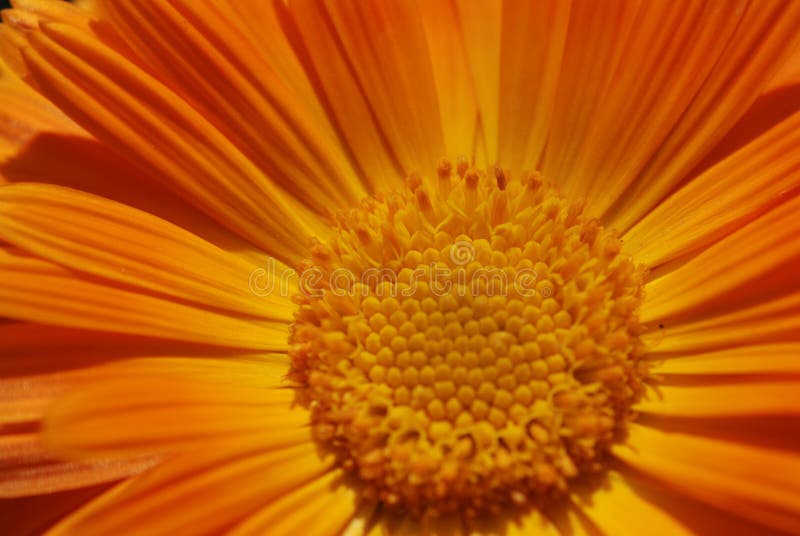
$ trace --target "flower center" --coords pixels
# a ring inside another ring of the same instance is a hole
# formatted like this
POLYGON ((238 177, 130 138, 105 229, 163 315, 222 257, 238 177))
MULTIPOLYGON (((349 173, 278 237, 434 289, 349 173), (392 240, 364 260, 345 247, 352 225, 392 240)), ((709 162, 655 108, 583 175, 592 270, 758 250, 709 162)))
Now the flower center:
POLYGON ((302 292, 291 338, 292 376, 311 411, 314 437, 338 451, 342 465, 353 471, 377 500, 416 513, 461 510, 469 514, 513 503, 538 503, 565 492, 574 478, 601 470, 604 453, 626 425, 645 376, 636 311, 641 298, 642 272, 620 253, 620 241, 595 220, 583 217, 580 206, 568 204, 535 173, 511 182, 501 170, 488 175, 459 162, 456 171, 445 160, 433 181, 411 176, 402 191, 376 197, 340 218, 338 232, 330 244, 316 244, 301 271, 302 292))

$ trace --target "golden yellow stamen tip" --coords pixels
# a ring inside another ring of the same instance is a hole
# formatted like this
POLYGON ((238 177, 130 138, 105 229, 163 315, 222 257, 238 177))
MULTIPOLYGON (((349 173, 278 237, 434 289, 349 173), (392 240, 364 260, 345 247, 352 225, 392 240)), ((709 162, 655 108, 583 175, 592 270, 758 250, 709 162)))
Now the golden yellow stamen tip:
POLYGON ((459 162, 456 169, 463 180, 450 181, 450 162, 441 162, 434 180, 413 176, 403 191, 366 204, 343 219, 337 236, 328 246, 316 246, 305 272, 314 271, 316 285, 299 296, 300 307, 292 334, 293 377, 311 410, 316 439, 338 451, 342 466, 353 469, 376 499, 415 513, 495 510, 499 505, 542 501, 568 489, 570 480, 598 470, 602 456, 629 418, 629 409, 639 395, 644 374, 636 311, 641 295, 641 271, 620 255, 619 240, 558 196, 538 175, 528 175, 524 182, 514 182, 498 167, 490 177, 459 162), (384 238, 370 238, 380 228, 384 238))

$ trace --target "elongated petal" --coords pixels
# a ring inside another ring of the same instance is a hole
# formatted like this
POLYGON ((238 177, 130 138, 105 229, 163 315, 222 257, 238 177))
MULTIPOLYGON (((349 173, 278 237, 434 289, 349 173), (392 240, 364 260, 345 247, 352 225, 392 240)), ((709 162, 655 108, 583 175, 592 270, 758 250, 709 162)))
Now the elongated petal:
POLYGON ((30 73, 20 53, 21 49, 26 45, 23 33, 38 29, 43 22, 60 22, 69 24, 82 30, 91 33, 91 19, 87 12, 69 3, 56 0, 15 0, 13 9, 6 9, 1 12, 4 23, 0 28, 0 56, 11 70, 20 77, 25 79, 28 84, 35 85, 30 78, 30 73))
POLYGON ((300 0, 290 3, 289 8, 302 40, 309 64, 307 68, 318 77, 320 98, 327 103, 348 147, 375 189, 379 184, 390 185, 400 177, 412 172, 429 173, 445 153, 436 86, 420 12, 415 2, 321 2, 300 0))
POLYGON ((626 247, 640 261, 654 267, 709 245, 800 191, 800 113, 796 113, 687 184, 663 202, 622 237, 626 247))
MULTIPOLYGON (((105 377, 104 370, 95 364, 104 358, 87 359, 83 362, 88 366, 80 366, 76 363, 72 369, 64 370, 68 365, 61 363, 56 364, 51 371, 26 371, 22 373, 14 371, 6 376, 9 365, 6 361, 35 361, 28 355, 3 357, 3 374, 0 378, 0 423, 34 423, 41 419, 47 407, 58 397, 70 390, 75 389, 94 381, 101 381, 105 377)), ((48 329, 38 330, 38 337, 47 336, 48 329)), ((70 357, 66 352, 58 355, 62 362, 70 357)), ((18 370, 27 365, 27 362, 17 365, 18 370)), ((31 368, 35 368, 38 364, 32 364, 31 368)))
POLYGON ((502 31, 503 6, 501 2, 474 2, 467 0, 458 0, 456 3, 462 28, 465 51, 469 64, 480 116, 479 123, 477 150, 477 160, 480 165, 489 165, 497 163, 500 121, 499 116, 500 94, 500 66, 502 31))
POLYGON ((800 374, 800 344, 794 343, 787 344, 768 344, 737 347, 723 350, 673 358, 658 364, 655 370, 659 375, 669 375, 676 378, 688 378, 700 376, 719 376, 723 375, 732 376, 755 377, 766 375, 795 375, 800 374))
POLYGON ((552 133, 544 166, 545 175, 565 184, 569 194, 588 198, 587 209, 594 215, 606 214, 610 225, 625 230, 638 220, 689 173, 744 113, 782 63, 796 41, 800 7, 793 3, 732 2, 717 4, 686 2, 616 2, 609 6, 590 2, 574 5, 564 57, 552 133))
POLYGON ((782 381, 778 380, 768 380, 719 384, 701 384, 686 386, 658 385, 657 393, 635 405, 638 411, 660 415, 710 417, 768 415, 800 416, 800 403, 797 399, 797 393, 800 388, 800 379, 782 381))
POLYGON ((158 170, 163 180, 176 192, 223 224, 281 259, 297 262, 304 254, 305 240, 310 236, 324 236, 326 231, 320 220, 269 179, 219 131, 175 93, 129 61, 92 37, 72 27, 58 23, 46 23, 40 32, 31 32, 28 38, 32 46, 22 51, 30 70, 48 98, 99 139, 114 146, 133 160, 158 170))
POLYGON ((669 434, 641 426, 633 426, 625 446, 614 447, 613 453, 629 466, 663 482, 668 487, 679 490, 700 501, 734 511, 743 516, 768 526, 791 532, 800 530, 800 485, 795 476, 800 470, 800 459, 796 454, 680 434, 669 434))
POLYGON ((695 309, 712 310, 714 306, 741 302, 753 297, 767 296, 778 289, 782 294, 796 287, 797 277, 796 269, 800 256, 800 241, 796 240, 800 223, 796 216, 800 207, 800 197, 794 197, 705 250, 678 268, 647 284, 645 288, 647 297, 642 306, 640 317, 645 322, 666 318, 679 314, 696 314, 695 309))
POLYGON ((776 75, 772 78, 766 91, 771 91, 780 90, 788 87, 797 86, 800 82, 800 46, 796 46, 792 53, 776 75))
MULTIPOLYGON (((336 138, 335 131, 330 123, 327 111, 322 103, 318 101, 311 81, 300 58, 294 53, 291 40, 293 36, 286 28, 288 15, 285 3, 275 1, 253 2, 243 2, 235 0, 221 0, 225 10, 232 16, 231 21, 241 33, 246 34, 245 40, 260 50, 260 61, 266 61, 274 72, 313 115, 316 129, 329 133, 331 138, 336 138)), ((248 75, 258 77, 261 73, 255 72, 248 75)))
POLYGON ((604 534, 615 535, 633 535, 647 533, 657 529, 658 533, 679 536, 693 534, 690 530, 657 503, 647 500, 637 487, 635 481, 628 479, 617 471, 610 471, 604 484, 600 489, 593 490, 585 499, 572 499, 577 507, 583 510, 585 514, 604 534))
MULTIPOLYGON (((598 126, 595 118, 605 110, 610 111, 604 98, 613 82, 624 54, 643 56, 628 61, 644 61, 655 51, 650 46, 645 49, 629 46, 639 34, 653 38, 653 23, 640 16, 640 5, 632 0, 601 4, 594 2, 576 2, 571 6, 570 17, 559 74, 556 98, 552 114, 547 153, 541 168, 545 176, 563 186, 567 194, 576 198, 585 197, 591 189, 589 176, 578 175, 578 168, 588 155, 586 147, 592 143, 603 143, 602 138, 593 138, 598 126)), ((651 3, 652 19, 663 15, 666 5, 651 3)), ((624 82, 631 84, 638 80, 632 76, 639 69, 628 69, 624 82)), ((599 207, 593 201, 587 209, 594 213, 599 207)))
POLYGON ((104 534, 136 531, 156 535, 192 532, 219 532, 238 522, 265 504, 308 482, 318 478, 330 470, 332 458, 320 458, 313 443, 282 449, 271 449, 250 438, 229 442, 199 451, 188 453, 164 463, 133 481, 105 500, 96 502, 54 528, 52 534, 104 534), (185 508, 187 504, 203 505, 197 508, 185 508))
MULTIPOLYGON (((702 31, 705 36, 719 42, 721 36, 705 33, 709 31, 723 33, 733 25, 738 13, 742 13, 740 21, 700 87, 671 129, 668 136, 649 159, 646 166, 616 208, 610 222, 621 229, 627 229, 645 214, 670 191, 711 151, 761 93, 770 79, 782 66, 797 44, 799 36, 796 30, 800 21, 800 5, 794 2, 781 2, 767 5, 756 1, 745 4, 726 3, 724 7, 740 10, 734 13, 728 13, 722 27, 711 30, 713 24, 706 25, 702 31)), ((707 49, 690 41, 693 53, 708 54, 707 49)), ((638 118, 636 124, 653 125, 647 119, 638 118)), ((712 65, 707 55, 700 60, 705 65, 712 65)), ((670 8, 675 9, 676 5, 670 2, 670 8)), ((684 87, 679 81, 676 86, 684 87)))
POLYGON ((159 80, 183 97, 218 129, 267 175, 291 195, 319 213, 325 213, 333 207, 345 208, 359 201, 366 194, 356 178, 347 176, 346 164, 334 140, 328 139, 302 101, 287 87, 255 44, 239 28, 240 22, 227 10, 213 2, 156 1, 145 4, 129 1, 99 2, 98 19, 102 22, 110 21, 126 42, 155 72, 159 80))
MULTIPOLYGON (((4 163, 37 136, 47 132, 57 132, 63 134, 77 136, 85 136, 84 132, 45 99, 10 73, 4 73, 0 65, 0 98, 3 104, 0 108, 0 163, 4 163)), ((0 185, 4 181, 0 175, 0 185)))
POLYGON ((258 433, 269 425, 274 432, 275 445, 310 441, 309 416, 306 410, 292 408, 295 400, 294 390, 280 387, 287 368, 278 364, 236 362, 226 363, 222 360, 150 359, 107 365, 104 380, 88 385, 61 399, 49 409, 45 418, 44 439, 49 448, 64 455, 86 457, 173 450, 199 444, 203 440, 258 433))
POLYGON ((0 250, 0 276, 5 283, 0 287, 0 316, 52 325, 155 337, 181 341, 266 350, 286 350, 287 324, 281 323, 237 318, 117 287, 105 281, 87 277, 81 277, 62 267, 9 250, 0 250))
POLYGON ((764 303, 742 308, 698 321, 673 325, 668 322, 664 324, 664 329, 654 330, 642 337, 650 350, 651 357, 656 359, 661 355, 673 356, 679 352, 696 352, 742 345, 771 342, 796 341, 800 340, 800 293, 794 293, 764 303))
POLYGON ((567 34, 570 10, 570 2, 530 2, 523 0, 503 2, 500 71, 499 129, 498 164, 517 170, 531 170, 537 168, 544 152, 557 94, 558 82, 567 34))
MULTIPOLYGON (((141 211, 76 191, 48 185, 22 184, 0 188, 0 238, 39 256, 80 271, 121 283, 206 305, 277 320, 290 321, 294 307, 288 296, 280 296, 277 287, 275 293, 257 296, 251 288, 251 277, 257 267, 202 240, 188 232, 141 211)), ((282 274, 270 274, 278 280, 282 274)))
POLYGON ((435 82, 444 141, 444 152, 441 156, 457 156, 470 157, 474 155, 476 148, 476 139, 479 117, 473 81, 464 46, 464 39, 457 10, 450 0, 431 0, 418 2, 427 40, 432 69, 435 82))
POLYGON ((302 487, 291 492, 262 508, 232 530, 231 534, 239 536, 263 534, 267 533, 278 536, 293 536, 300 533, 310 536, 337 536, 357 512, 358 500, 357 490, 343 482, 344 472, 340 470, 330 472, 302 487), (309 523, 310 517, 316 521, 309 523))
POLYGON ((0 435, 0 497, 4 498, 46 494, 65 490, 78 489, 106 482, 119 480, 139 473, 155 465, 159 460, 155 457, 142 457, 124 460, 102 460, 84 463, 62 461, 51 456, 42 446, 38 433, 0 435))

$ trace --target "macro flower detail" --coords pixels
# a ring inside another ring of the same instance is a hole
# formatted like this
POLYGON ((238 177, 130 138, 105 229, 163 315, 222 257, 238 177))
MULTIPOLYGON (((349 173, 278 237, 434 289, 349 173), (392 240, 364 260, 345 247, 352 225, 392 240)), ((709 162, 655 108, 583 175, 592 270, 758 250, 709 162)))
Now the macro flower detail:
POLYGON ((636 314, 641 297, 642 275, 620 252, 620 242, 594 220, 583 220, 579 206, 566 204, 534 174, 510 184, 501 170, 489 177, 461 164, 454 179, 450 162, 444 161, 434 181, 413 177, 402 192, 371 200, 342 221, 340 234, 330 246, 315 245, 308 270, 317 269, 321 285, 316 296, 299 295, 300 306, 292 332, 292 371, 311 410, 315 437, 342 449, 342 462, 368 484, 368 493, 385 505, 398 505, 417 515, 459 510, 472 517, 507 503, 541 501, 568 490, 569 480, 602 467, 601 457, 629 418, 646 373, 636 314))
POLYGON ((13 0, 0 25, 0 534, 499 535, 800 534, 800 240, 800 1, 607 0, 207 0, 13 0))

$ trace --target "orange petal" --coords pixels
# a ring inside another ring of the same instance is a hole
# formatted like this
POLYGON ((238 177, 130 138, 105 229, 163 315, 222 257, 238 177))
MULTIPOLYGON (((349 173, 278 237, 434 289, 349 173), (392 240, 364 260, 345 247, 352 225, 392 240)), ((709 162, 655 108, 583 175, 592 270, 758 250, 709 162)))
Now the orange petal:
POLYGON ((0 316, 52 325, 155 337, 174 340, 246 348, 283 351, 287 346, 287 324, 283 323, 237 318, 112 286, 103 280, 79 276, 64 268, 14 251, 0 249, 0 276, 4 282, 0 289, 0 316))
POLYGON ((27 433, 23 434, 0 435, 0 497, 4 498, 46 494, 66 490, 82 488, 106 482, 114 481, 140 473, 156 464, 159 459, 149 456, 116 460, 97 460, 87 463, 61 461, 51 456, 42 446, 38 433, 27 433))
POLYGON ((774 91, 784 89, 788 87, 797 86, 800 82, 800 46, 797 45, 777 74, 772 78, 766 91, 774 91))
POLYGON ((479 131, 477 165, 492 165, 497 163, 500 124, 499 109, 501 98, 500 92, 501 50, 503 7, 502 2, 476 2, 469 0, 456 0, 456 4, 462 29, 465 50, 470 69, 479 111, 479 131))
POLYGON ((652 331, 643 337, 652 358, 657 359, 662 355, 672 356, 679 352, 696 352, 739 345, 748 345, 771 342, 796 341, 800 338, 800 293, 794 293, 762 303, 694 322, 678 324, 674 326, 669 323, 663 324, 665 329, 652 331))
POLYGON ((384 189, 401 177, 415 171, 430 173, 445 153, 435 79, 420 13, 414 2, 384 2, 370 0, 354 3, 303 1, 290 3, 289 8, 302 40, 307 62, 306 68, 318 81, 317 91, 330 108, 333 118, 353 156, 374 188, 384 189))
POLYGON ((89 17, 80 9, 70 3, 54 0, 14 0, 14 9, 5 9, 1 12, 4 23, 0 28, 0 57, 14 73, 31 83, 28 70, 20 53, 20 49, 25 46, 24 32, 38 29, 41 22, 50 21, 64 22, 80 28, 85 31, 91 31, 89 17))
POLYGON ((797 264, 800 260, 800 243, 797 239, 800 223, 796 216, 800 208, 800 197, 794 197, 706 249, 678 268, 650 282, 645 286, 646 298, 641 308, 640 317, 644 323, 681 314, 688 315, 706 314, 715 308, 746 302, 748 298, 770 296, 770 291, 784 294, 797 286, 797 264))
POLYGON ((661 203, 623 236, 627 249, 641 262, 654 267, 711 244, 794 195, 800 190, 800 113, 796 113, 694 179, 661 203))
POLYGON ((356 490, 342 481, 344 473, 341 469, 330 472, 298 489, 292 491, 262 508, 232 530, 231 534, 238 536, 268 534, 278 536, 293 536, 301 533, 308 536, 335 536, 340 534, 356 513, 359 498, 356 490))
POLYGON ((798 37, 796 29, 800 19, 800 6, 793 3, 773 4, 768 7, 756 2, 729 2, 717 6, 688 0, 680 2, 613 3, 616 10, 590 3, 576 5, 571 20, 548 153, 543 173, 558 182, 565 182, 568 194, 587 197, 587 209, 594 215, 606 214, 610 225, 625 230, 645 214, 689 173, 744 113, 785 58, 798 37))
MULTIPOLYGON (((734 534, 738 536, 763 536, 765 530, 763 526, 738 516, 736 512, 722 510, 706 503, 699 502, 674 489, 670 489, 628 467, 620 464, 614 471, 624 478, 627 486, 638 495, 640 501, 646 501, 661 508, 673 521, 666 521, 665 527, 672 528, 676 534, 684 533, 688 530, 690 534, 734 534), (680 523, 680 527, 675 527, 675 523, 680 523)), ((652 528, 661 526, 660 522, 655 522, 656 516, 647 533, 652 532, 652 528)), ((673 534, 665 529, 663 534, 673 534)))
MULTIPOLYGON (((288 14, 286 6, 280 2, 243 2, 236 0, 223 0, 224 9, 232 18, 231 22, 237 26, 237 31, 245 35, 243 39, 260 49, 259 59, 268 63, 275 73, 313 115, 316 129, 323 131, 333 139, 336 135, 322 103, 318 101, 312 84, 300 60, 292 49, 291 36, 286 27, 288 14)), ((250 72, 250 76, 260 77, 261 72, 250 72)), ((205 5, 197 4, 197 8, 204 9, 205 5)))
POLYGON ((457 10, 449 0, 431 0, 418 3, 427 39, 429 54, 438 97, 438 104, 443 132, 445 151, 442 155, 471 157, 475 151, 478 116, 477 101, 474 92, 472 75, 467 60, 463 35, 460 28, 457 10))
POLYGON ((698 500, 735 512, 744 517, 777 529, 792 532, 800 530, 800 484, 795 476, 800 473, 800 459, 796 454, 680 434, 668 434, 648 427, 633 425, 625 445, 612 447, 614 455, 631 467, 661 481, 667 487, 678 490, 698 500))
MULTIPOLYGON (((13 154, 5 161, 0 162, 0 183, 34 182, 61 185, 87 192, 148 212, 185 229, 221 248, 259 264, 263 263, 266 257, 265 253, 233 233, 158 183, 159 179, 152 169, 142 170, 115 151, 87 135, 79 136, 60 134, 48 131, 36 133, 29 143, 21 147, 15 145, 13 154), (112 182, 107 177, 115 177, 112 182)), ((4 99, 4 94, 0 92, 0 108, 13 105, 4 99)))
POLYGON ((557 94, 558 82, 567 34, 570 10, 570 3, 561 1, 535 2, 521 0, 503 2, 501 37, 498 164, 516 170, 531 170, 537 168, 543 155, 557 94))
POLYGON ((649 413, 638 415, 637 422, 644 426, 655 428, 666 432, 707 437, 728 442, 793 452, 800 452, 800 418, 780 414, 776 415, 762 415, 713 417, 662 415, 649 413))
POLYGON ((656 527, 659 533, 674 536, 693 534, 690 530, 660 505, 645 498, 634 481, 626 478, 617 471, 610 471, 602 487, 594 490, 582 499, 576 497, 572 500, 599 529, 602 534, 614 535, 621 534, 642 534, 651 533, 656 527))
MULTIPOLYGON (((700 65, 713 65, 689 104, 681 112, 680 118, 672 123, 668 136, 647 161, 647 167, 638 176, 615 210, 611 224, 621 229, 627 229, 650 210, 685 177, 717 144, 762 92, 770 79, 782 66, 798 42, 797 28, 800 23, 800 4, 791 2, 766 5, 752 0, 747 5, 730 3, 724 5, 742 12, 740 23, 735 22, 738 17, 735 13, 728 13, 721 27, 708 26, 702 30, 714 42, 722 42, 720 34, 735 26, 735 30, 725 48, 714 61, 709 61, 708 49, 691 41, 692 51, 701 54, 700 65)), ((648 119, 642 119, 631 123, 648 125, 648 119)), ((676 80, 674 87, 681 87, 682 83, 676 80)), ((716 6, 702 4, 716 11, 716 6)), ((601 176, 595 184, 603 184, 601 176)), ((696 69, 690 76, 698 75, 696 69)))
POLYGON ((313 443, 277 450, 265 449, 251 438, 210 446, 199 451, 184 454, 159 466, 129 483, 113 496, 90 505, 55 527, 51 534, 82 534, 87 535, 115 533, 134 526, 138 532, 150 534, 170 534, 204 532, 217 533, 242 520, 262 506, 319 477, 330 470, 333 458, 320 458, 313 443))
MULTIPOLYGON (((208 243, 186 231, 144 212, 74 190, 49 185, 19 184, 0 188, 0 236, 6 241, 39 256, 76 270, 117 282, 206 305, 275 320, 291 321, 294 308, 288 296, 280 296, 278 291, 256 295, 250 287, 250 280, 257 267, 208 243)), ((280 268, 276 265, 272 277, 281 281, 280 268)), ((288 268, 282 267, 286 274, 292 273, 288 268)))
POLYGON ((334 207, 346 208, 358 202, 366 194, 359 182, 346 171, 347 164, 334 141, 323 134, 323 128, 307 110, 305 105, 285 84, 271 66, 269 60, 241 28, 242 24, 230 11, 214 3, 163 0, 144 4, 126 1, 106 2, 99 5, 98 23, 110 22, 126 42, 156 74, 158 79, 190 103, 266 174, 291 195, 323 215, 334 207))
POLYGON ((47 97, 100 140, 113 146, 132 160, 158 171, 165 182, 176 192, 226 226, 283 260, 297 263, 305 254, 305 243, 308 236, 325 236, 327 231, 321 220, 266 177, 263 172, 210 123, 176 94, 125 58, 87 34, 61 23, 46 23, 40 31, 27 34, 31 46, 22 51, 28 66, 47 97))
POLYGON ((258 365, 258 375, 267 386, 280 386, 289 366, 286 354, 249 355, 227 349, 168 342, 161 340, 24 323, 0 322, 0 340, 4 341, 0 353, 0 422, 35 428, 44 415, 45 410, 58 397, 93 382, 102 382, 114 377, 119 378, 145 367, 179 366, 194 377, 199 375, 223 378, 252 377, 252 365, 258 365), (127 358, 124 364, 107 367, 102 365, 127 358), (166 358, 158 356, 183 356, 178 358, 166 358), (136 359, 130 356, 143 356, 136 359))
POLYGON ((240 360, 255 361, 267 367, 277 363, 288 368, 288 356, 284 354, 249 354, 245 351, 204 345, 167 341, 160 339, 21 322, 0 322, 0 339, 4 342, 0 350, 0 378, 14 378, 67 371, 98 365, 110 361, 134 357, 185 356, 187 360, 193 358, 219 358, 230 364, 240 360))
MULTIPOLYGON (((62 370, 67 367, 62 363, 58 363, 52 371, 26 373, 0 376, 0 424, 36 422, 42 418, 46 407, 52 403, 54 399, 69 390, 75 389, 88 383, 104 378, 103 368, 88 366, 84 367, 76 366, 71 370, 62 370)), ((3 358, 3 369, 9 366, 4 361, 15 360, 16 355, 7 359, 3 358)), ((28 355, 23 355, 20 360, 27 361, 34 360, 28 355)), ((60 360, 64 361, 68 354, 59 354, 60 360)), ((42 330, 38 336, 46 336, 46 330, 42 330)), ((28 365, 24 362, 22 366, 28 365)))
MULTIPOLYGON (((567 195, 577 199, 589 194, 591 177, 578 175, 579 166, 587 155, 586 146, 592 143, 604 144, 609 151, 613 148, 603 138, 594 138, 594 130, 600 128, 595 119, 608 105, 604 98, 614 80, 622 57, 640 54, 641 58, 631 57, 628 62, 638 61, 644 63, 655 50, 652 46, 635 48, 631 46, 639 34, 647 36, 657 44, 664 39, 660 32, 654 32, 652 22, 646 17, 639 16, 640 4, 623 0, 601 4, 594 2, 574 2, 571 8, 569 24, 561 62, 556 97, 553 108, 547 151, 541 169, 548 179, 562 185, 567 195)), ((659 22, 672 30, 669 19, 659 13, 666 10, 667 4, 650 3, 650 18, 661 16, 659 22)), ((633 85, 638 79, 631 80, 631 74, 640 69, 621 71, 626 86, 633 85)), ((592 204, 586 207, 594 215, 601 213, 602 207, 592 199, 592 204)), ((604 127, 610 129, 619 122, 613 121, 604 127)), ((628 106, 633 101, 628 94, 628 106)), ((619 114, 619 106, 613 110, 619 114)), ((648 9, 641 9, 647 15, 648 9)))
POLYGON ((769 415, 800 416, 800 401, 797 397, 800 381, 791 379, 784 381, 777 380, 747 381, 721 384, 709 383, 686 386, 662 384, 657 386, 647 399, 638 403, 634 409, 643 413, 658 415, 705 417, 769 415))
POLYGON ((717 376, 722 375, 750 377, 757 377, 761 375, 793 375, 800 374, 800 343, 789 344, 770 344, 736 347, 724 350, 684 356, 668 359, 654 368, 653 372, 661 376, 666 375, 676 378, 689 378, 701 376, 717 376))
MULTIPOLYGON (((85 133, 45 99, 10 73, 4 73, 0 65, 0 97, 2 104, 0 108, 0 163, 6 161, 37 136, 45 132, 56 132, 68 135, 86 137, 85 133)), ((5 180, 0 175, 0 184, 5 180)))
POLYGON ((103 381, 97 381, 61 398, 49 408, 45 418, 43 437, 47 446, 62 455, 88 457, 172 450, 198 444, 209 439, 271 431, 274 446, 289 445, 311 440, 308 411, 292 408, 296 395, 292 389, 280 388, 287 369, 286 364, 218 360, 149 358, 130 362, 126 361, 105 366, 103 381))

